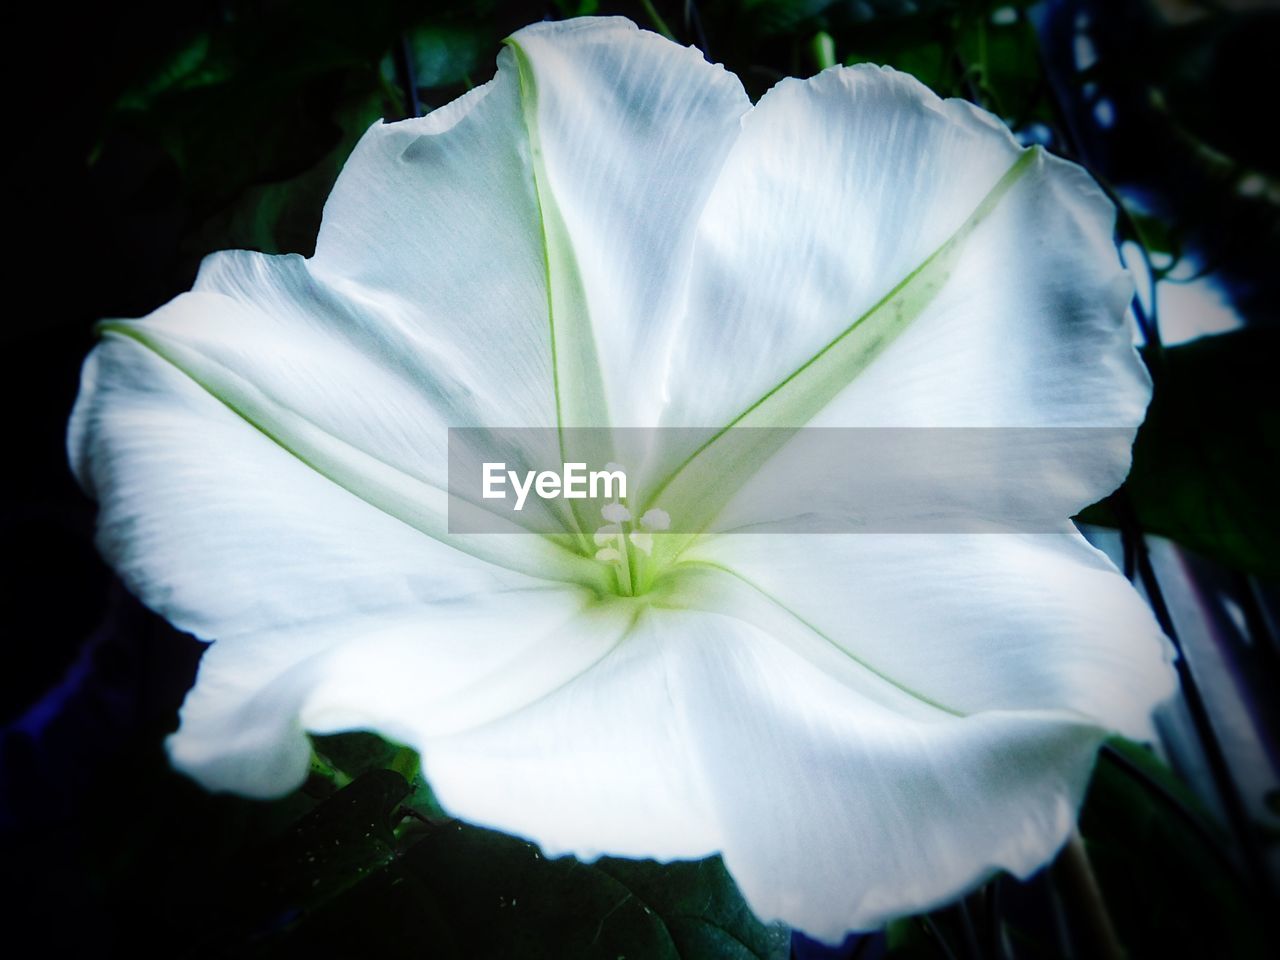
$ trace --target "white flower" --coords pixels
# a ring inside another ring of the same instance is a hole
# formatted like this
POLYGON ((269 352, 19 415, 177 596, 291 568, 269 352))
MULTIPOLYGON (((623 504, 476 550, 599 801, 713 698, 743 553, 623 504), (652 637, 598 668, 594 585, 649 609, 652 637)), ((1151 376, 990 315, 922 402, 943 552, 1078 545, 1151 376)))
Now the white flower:
MULTIPOLYGON (((533 25, 512 37, 493 80, 424 118, 371 128, 330 195, 314 258, 227 252, 206 259, 193 290, 138 321, 109 321, 86 365, 68 442, 78 479, 101 502, 100 547, 138 596, 180 627, 212 641, 169 747, 173 763, 210 788, 268 797, 296 788, 308 771, 308 732, 370 728, 417 749, 443 806, 463 818, 535 839, 546 852, 686 859, 720 852, 754 910, 826 939, 951 899, 998 868, 1024 876, 1050 858, 1071 830, 1099 741, 1111 729, 1141 737, 1172 682, 1158 628, 1126 581, 1077 535, 747 535, 692 538, 659 532, 649 557, 610 530, 606 557, 534 534, 451 535, 446 522, 445 430, 451 426, 1138 426, 1150 389, 1122 318, 1128 292, 1111 239, 1113 209, 1081 169, 1036 150, 1022 152, 997 120, 966 103, 940 100, 908 75, 861 65, 780 83, 753 108, 732 74, 621 19, 533 25)), ((1128 470, 1128 448, 1093 449, 1068 431, 1078 475, 1062 518, 1114 488, 1128 470)), ((700 501, 695 451, 670 449, 663 507, 678 521, 700 501)), ((992 471, 1010 490, 1028 482, 1014 453, 992 471)), ((661 532, 666 518, 631 496, 642 524, 661 532)))

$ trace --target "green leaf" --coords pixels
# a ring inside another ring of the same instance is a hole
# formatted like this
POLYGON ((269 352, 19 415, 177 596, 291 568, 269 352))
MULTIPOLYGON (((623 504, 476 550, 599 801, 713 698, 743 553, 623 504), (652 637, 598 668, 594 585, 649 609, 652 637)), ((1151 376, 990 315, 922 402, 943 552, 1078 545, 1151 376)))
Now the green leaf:
MULTIPOLYGON (((354 779, 373 770, 391 769, 404 749, 374 733, 357 731, 346 733, 312 737, 315 751, 334 767, 354 779)), ((404 775, 404 770, 396 770, 404 775)))
POLYGON ((1263 956, 1262 908, 1224 852, 1225 837, 1178 778, 1150 752, 1137 745, 1114 739, 1108 746, 1120 760, 1101 758, 1082 811, 1081 828, 1089 855, 1121 938, 1132 957, 1205 956, 1263 956))
POLYGON ((760 36, 767 36, 792 32, 803 32, 812 21, 834 4, 836 0, 744 0, 741 6, 743 15, 749 18, 753 33, 760 36))
MULTIPOLYGON (((401 32, 424 15, 409 4, 344 4, 331 0, 306 4, 245 5, 179 41, 139 68, 133 82, 115 97, 115 105, 103 120, 101 150, 108 153, 120 143, 140 142, 166 153, 185 205, 195 225, 213 214, 247 217, 248 212, 225 213, 226 205, 240 202, 247 210, 265 205, 264 220, 278 219, 276 208, 292 201, 268 191, 245 197, 248 189, 293 180, 323 163, 323 171, 307 189, 322 201, 351 145, 352 111, 358 113, 357 134, 388 110, 377 99, 384 88, 378 65, 385 52, 400 42, 401 32)), ((268 240, 242 244, 268 250, 278 246, 268 240)))
POLYGON ((402 766, 410 751, 367 733, 314 737, 317 752, 333 767, 358 774, 350 784, 316 804, 300 792, 270 804, 208 794, 162 766, 143 795, 154 798, 146 809, 123 797, 110 814, 116 824, 135 823, 134 831, 156 849, 138 852, 100 875, 117 917, 137 942, 150 944, 166 955, 208 957, 377 956, 387 953, 449 957, 728 958, 732 960, 783 960, 789 952, 790 931, 755 919, 719 858, 668 864, 618 859, 582 863, 572 858, 546 859, 532 843, 444 817, 419 799, 431 793, 418 775, 412 783, 383 764, 402 766), (154 826, 169 812, 180 813, 181 832, 170 826, 158 835, 154 826))
POLYGON ((185 244, 197 256, 215 249, 251 249, 269 253, 313 253, 324 204, 347 159, 364 132, 385 113, 385 105, 378 91, 369 87, 364 78, 349 83, 349 88, 331 109, 331 146, 309 167, 292 177, 250 184, 204 221, 185 244))
POLYGON ((278 838, 262 846, 249 849, 224 875, 220 907, 211 913, 206 948, 215 953, 238 953, 240 946, 291 927, 370 876, 395 857, 396 839, 392 830, 400 803, 410 792, 406 780, 394 771, 376 770, 365 774, 321 803, 278 838))
MULTIPOLYGON (((1238 569, 1267 576, 1280 575, 1280 513, 1276 505, 1276 492, 1280 487, 1280 415, 1274 401, 1274 358, 1280 345, 1280 332, 1265 328, 1253 328, 1204 338, 1147 355, 1155 385, 1153 402, 1135 443, 1133 468, 1125 486, 1140 525, 1148 532, 1162 535, 1238 569)), ((1117 516, 1103 504, 1083 512, 1081 519, 1116 526, 1117 516)))
POLYGON ((941 955, 938 946, 927 936, 921 917, 906 917, 891 922, 885 927, 886 945, 886 955, 894 960, 915 960, 920 957, 924 960, 933 960, 941 955))
POLYGON ((762 958, 785 955, 789 947, 789 931, 778 925, 763 925, 751 913, 719 857, 701 861, 673 863, 665 866, 649 861, 602 859, 593 865, 622 884, 661 917, 680 957, 762 958))
POLYGON ((1150 255, 1161 255, 1168 264, 1166 270, 1181 257, 1181 244, 1177 230, 1166 220, 1156 215, 1128 209, 1127 213, 1133 238, 1142 244, 1150 255))
POLYGON ((1259 9, 1230 16, 1210 17, 1158 33, 1142 67, 1159 89, 1165 109, 1181 129, 1219 154, 1273 177, 1280 175, 1280 150, 1266 123, 1258 123, 1254 91, 1266 89, 1275 82, 1273 53, 1280 41, 1280 11, 1259 9))
POLYGON ((1017 126, 1034 119, 1051 120, 1052 113, 1043 101, 1037 39, 1029 19, 1022 18, 1009 23, 993 23, 990 16, 978 15, 967 21, 958 39, 958 53, 969 72, 981 104, 1017 126))
POLYGON ((868 63, 887 65, 912 75, 943 96, 954 96, 960 91, 956 79, 956 72, 948 46, 936 39, 924 38, 891 45, 859 45, 855 54, 846 58, 845 64, 868 63))
POLYGON ((419 757, 416 751, 389 741, 374 733, 358 731, 326 736, 313 736, 314 751, 325 762, 348 777, 356 778, 375 770, 391 770, 405 778, 410 787, 410 792, 403 802, 404 806, 423 816, 448 819, 422 775, 419 757))
POLYGON ((476 72, 488 73, 494 53, 494 38, 484 31, 469 27, 430 24, 418 27, 407 34, 413 58, 415 78, 419 88, 444 87, 465 82, 476 72))
POLYGON ((201 31, 185 41, 155 68, 123 93, 116 104, 121 111, 145 111, 165 94, 224 81, 229 73, 226 62, 219 62, 212 52, 211 37, 209 31, 201 31))
MULTIPOLYGON (((494 957, 707 958, 784 958, 790 946, 786 929, 762 924, 750 913, 719 858, 663 866, 650 861, 602 860, 590 865, 568 858, 548 860, 529 842, 455 821, 419 825, 399 855, 347 885, 347 890, 306 913, 293 928, 261 943, 264 955, 371 954, 386 949, 416 949, 437 956, 494 957)), ((305 889, 310 874, 304 867, 297 883, 305 889)))

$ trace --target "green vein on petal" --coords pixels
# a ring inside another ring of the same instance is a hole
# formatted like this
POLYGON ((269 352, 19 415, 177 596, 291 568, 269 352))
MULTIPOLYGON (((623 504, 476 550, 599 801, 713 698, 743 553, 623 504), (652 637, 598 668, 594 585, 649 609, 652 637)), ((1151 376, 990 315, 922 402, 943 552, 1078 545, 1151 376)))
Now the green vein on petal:
POLYGON ((463 538, 449 533, 447 519, 449 493, 436 485, 414 478, 324 430, 301 414, 278 403, 235 372, 203 354, 129 321, 105 321, 97 326, 102 335, 128 337, 175 367, 251 426, 309 468, 375 508, 437 540, 502 567, 535 576, 581 584, 603 593, 611 587, 612 579, 601 565, 546 537, 533 535, 513 525, 511 534, 496 536, 477 535, 463 538))
POLYGON ((511 716, 551 697, 588 672, 620 646, 631 634, 643 610, 640 604, 633 602, 623 608, 596 600, 586 602, 560 629, 540 639, 495 671, 440 699, 423 704, 421 724, 430 730, 430 736, 444 736, 459 733, 511 716))
MULTIPOLYGON (((648 496, 645 506, 660 505, 673 515, 679 510, 682 530, 704 530, 740 485, 758 470, 786 441, 790 431, 804 426, 891 344, 930 303, 947 282, 965 242, 1041 155, 1038 146, 1023 152, 954 233, 864 314, 706 441, 648 496), (734 477, 737 483, 724 483, 725 477, 734 477)), ((668 558, 677 555, 695 534, 686 533, 663 537, 663 551, 668 558)))
POLYGON ((863 677, 869 676, 897 694, 904 695, 930 711, 956 718, 965 718, 965 714, 900 681, 841 644, 774 594, 730 566, 703 559, 682 561, 680 577, 670 577, 656 585, 661 603, 672 609, 699 608, 739 617, 747 610, 758 611, 761 602, 788 623, 768 630, 769 617, 743 617, 825 673, 839 677, 849 668, 863 677), (710 575, 727 579, 711 589, 691 581, 688 575, 690 569, 700 570, 710 575))
MULTIPOLYGON (((562 459, 602 466, 613 458, 605 440, 608 429, 578 430, 569 428, 609 428, 610 418, 592 322, 582 279, 572 241, 549 182, 539 133, 537 84, 531 59, 513 36, 504 42, 512 50, 518 70, 521 102, 530 149, 536 199, 541 220, 547 293, 547 305, 557 421, 562 459)), ((590 531, 599 524, 579 517, 579 530, 590 531)))

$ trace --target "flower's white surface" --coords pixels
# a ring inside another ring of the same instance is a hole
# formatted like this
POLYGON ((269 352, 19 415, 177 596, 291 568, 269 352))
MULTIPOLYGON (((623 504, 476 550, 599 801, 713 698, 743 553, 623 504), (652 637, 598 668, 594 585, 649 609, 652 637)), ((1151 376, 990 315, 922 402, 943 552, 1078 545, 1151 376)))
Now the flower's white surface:
MULTIPOLYGON (((780 84, 753 109, 733 75, 624 20, 583 20, 529 27, 514 36, 492 81, 425 118, 371 128, 330 196, 314 259, 223 252, 206 260, 194 289, 142 320, 111 322, 86 364, 68 442, 77 477, 101 501, 100 546, 133 591, 177 625, 212 641, 169 747, 174 763, 211 788, 273 797, 303 780, 310 750, 304 733, 368 727, 417 748, 440 801, 458 816, 536 839, 548 852, 690 858, 720 851, 754 909, 827 939, 950 899, 997 868, 1024 875, 1050 858, 1070 832, 1099 740, 1111 729, 1143 737, 1151 708, 1173 689, 1161 636, 1143 603, 1105 559, 1076 536, 721 536, 682 541, 678 558, 646 538, 664 572, 642 597, 615 597, 610 567, 534 534, 451 536, 445 522, 446 429, 451 426, 1107 426, 1137 429, 1150 389, 1122 319, 1127 289, 1111 239, 1112 209, 1078 167, 1019 149, 997 121, 965 103, 939 100, 908 75, 862 66, 780 84)), ((1128 450, 1080 448, 1064 517, 1115 488, 1128 468, 1128 450)), ((1027 482, 1012 452, 1000 482, 1027 482)), ((669 471, 692 451, 669 449, 656 469, 669 471)))

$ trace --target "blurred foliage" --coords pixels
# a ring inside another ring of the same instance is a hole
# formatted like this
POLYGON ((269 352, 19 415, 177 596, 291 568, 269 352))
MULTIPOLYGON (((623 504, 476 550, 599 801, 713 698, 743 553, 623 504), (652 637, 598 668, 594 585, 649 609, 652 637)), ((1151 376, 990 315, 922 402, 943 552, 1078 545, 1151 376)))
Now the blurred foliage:
MULTIPOLYGON (((1202 553, 1219 558, 1233 568, 1280 577, 1280 532, 1271 506, 1280 476, 1280 407, 1276 402, 1275 358, 1280 357, 1280 329, 1257 327, 1205 338, 1179 346, 1145 351, 1154 379, 1153 401, 1135 444, 1133 467, 1125 487, 1138 522, 1148 531, 1164 535, 1202 553)), ((1120 522, 1106 502, 1083 513, 1083 519, 1114 525, 1120 522)))
MULTIPOLYGON (((1124 946, 1134 960, 1180 957, 1265 957, 1268 932, 1264 901, 1252 893, 1226 850, 1230 840, 1190 790, 1145 747, 1116 738, 1104 747, 1081 814, 1080 826, 1090 858, 1124 946)), ((1067 921, 1070 910, 1055 889, 1044 889, 1063 866, 1058 864, 1020 888, 1008 876, 998 878, 953 908, 892 923, 887 932, 888 956, 896 960, 935 960, 940 956, 1019 956, 1036 957, 1091 956, 1067 921), (1039 885, 1040 903, 1028 903, 1028 894, 1039 885)))
MULTIPOLYGON (((291 796, 270 803, 207 793, 174 771, 156 749, 134 750, 88 787, 82 800, 95 817, 73 861, 45 861, 39 869, 75 870, 63 893, 110 920, 109 933, 93 933, 96 948, 109 956, 127 945, 130 956, 151 951, 174 957, 371 957, 416 949, 434 957, 568 957, 780 959, 789 955, 787 930, 762 924, 747 909, 719 858, 663 865, 649 861, 546 859, 530 843, 450 819, 436 807, 419 775, 390 769, 404 752, 366 733, 316 738, 317 749, 349 765, 336 787, 334 765, 291 796)), ((1105 748, 1080 820, 1101 883, 1132 957, 1261 956, 1263 914, 1226 850, 1226 837, 1185 787, 1143 747, 1116 739, 1105 748)), ((893 958, 1061 956, 1072 936, 1045 872, 1025 884, 1001 875, 955 906, 899 921, 876 938, 893 958)), ((33 836, 32 847, 57 851, 48 836, 33 836)), ((804 956, 839 956, 809 943, 804 956)))
MULTIPOLYGON (((47 352, 68 394, 92 323, 101 316, 143 313, 189 286, 200 257, 223 247, 311 253, 325 198, 353 145, 370 123, 434 109, 487 79, 503 36, 541 17, 620 13, 701 49, 739 75, 754 98, 786 75, 808 76, 825 63, 883 62, 916 75, 942 95, 966 97, 998 113, 1024 142, 1039 142, 1087 165, 1120 204, 1119 236, 1140 243, 1159 283, 1178 267, 1218 277, 1246 321, 1245 331, 1162 348, 1158 316, 1145 317, 1156 399, 1139 438, 1127 494, 1140 523, 1241 570, 1277 574, 1280 542, 1275 496, 1280 479, 1274 376, 1280 156, 1269 124, 1280 12, 1228 15, 1215 3, 1141 1, 1032 3, 977 0, 781 0, 474 2, 223 0, 182 5, 140 4, 84 16, 101 33, 62 55, 71 96, 19 98, 17 126, 38 130, 9 155, 36 211, 15 229, 35 249, 89 252, 65 292, 67 308, 2 333, 47 352), (50 143, 74 145, 72 171, 49 163, 50 143), (50 216, 46 198, 63 194, 74 215, 50 216)), ((545 860, 529 844, 447 819, 409 753, 366 734, 317 739, 316 772, 303 791, 271 804, 207 794, 166 768, 151 720, 132 747, 102 747, 64 777, 13 760, 26 739, 6 738, 5 785, 37 829, 10 856, 22 881, 72 900, 103 951, 220 956, 377 955, 427 943, 435 956, 785 956, 786 936, 752 919, 718 860, 662 867, 648 862, 545 860)), ((1095 778, 1082 824, 1122 935, 1135 956, 1253 954, 1260 939, 1255 902, 1210 822, 1172 777, 1138 749, 1117 744, 1095 778)), ((1004 876, 956 907, 896 923, 878 940, 853 939, 844 954, 887 948, 893 956, 1058 956, 1064 936, 1047 873, 1022 885, 1004 876)), ((44 399, 23 386, 6 407, 48 409, 45 432, 60 434, 69 399, 44 399)), ((66 481, 60 445, 29 481, 40 494, 66 481)), ((71 658, 52 639, 44 646, 62 658, 32 674, 37 695, 71 658)), ((49 533, 37 524, 10 552, 37 558, 49 533)), ((146 669, 129 661, 122 673, 144 686, 146 669)), ((10 89, 26 89, 49 68, 15 79, 10 89)), ((148 706, 172 725, 175 702, 148 706)), ((1088 518, 1112 519, 1101 504, 1088 518)))
MULTIPOLYGON (((722 957, 731 960, 781 960, 788 955, 789 931, 761 923, 748 911, 719 858, 661 866, 651 861, 547 859, 530 843, 448 818, 436 807, 419 775, 391 769, 403 752, 369 734, 317 738, 317 748, 351 766, 348 772, 325 762, 330 776, 314 775, 303 789, 279 801, 264 802, 207 793, 170 769, 160 752, 146 749, 118 759, 116 768, 90 785, 83 799, 100 825, 76 853, 81 862, 57 864, 87 878, 90 888, 64 890, 112 918, 110 936, 95 934, 96 951, 176 957, 365 957, 400 954, 409 948, 433 957, 666 958, 722 957)), ((32 837, 33 846, 49 849, 48 837, 32 837)))
POLYGON ((1149 752, 1136 744, 1114 740, 1103 753, 1081 815, 1081 830, 1122 941, 1134 957, 1260 957, 1266 954, 1267 935, 1264 899, 1252 893, 1228 854, 1229 839, 1186 786, 1149 752))

